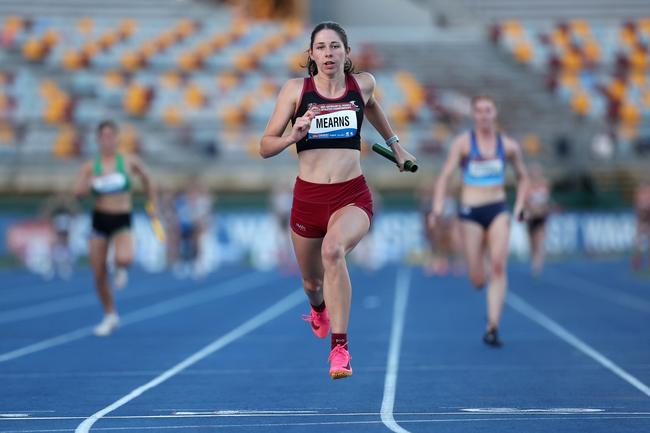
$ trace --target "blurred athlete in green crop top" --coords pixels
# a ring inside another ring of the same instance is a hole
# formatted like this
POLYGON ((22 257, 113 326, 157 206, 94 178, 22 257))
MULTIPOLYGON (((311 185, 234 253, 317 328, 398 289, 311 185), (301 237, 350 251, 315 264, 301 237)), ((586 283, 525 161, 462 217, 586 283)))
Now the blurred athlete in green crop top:
POLYGON ((115 309, 108 279, 107 258, 110 243, 113 239, 114 245, 116 269, 114 283, 116 288, 125 287, 127 280, 127 268, 133 260, 133 241, 131 233, 131 216, 132 208, 131 185, 131 175, 136 174, 141 180, 150 202, 155 200, 154 188, 148 171, 137 157, 118 153, 117 148, 118 127, 115 122, 108 120, 100 123, 96 131, 99 148, 99 154, 93 159, 86 162, 82 167, 75 188, 75 194, 79 197, 91 192, 95 198, 92 215, 92 234, 89 244, 89 253, 97 291, 104 310, 104 319, 94 329, 95 336, 109 336, 119 325, 119 318, 115 309))

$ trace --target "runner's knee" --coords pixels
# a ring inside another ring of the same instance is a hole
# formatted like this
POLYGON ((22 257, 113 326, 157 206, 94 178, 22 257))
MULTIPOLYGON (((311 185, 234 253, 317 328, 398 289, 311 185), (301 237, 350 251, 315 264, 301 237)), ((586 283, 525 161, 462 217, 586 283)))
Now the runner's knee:
POLYGON ((322 246, 321 253, 323 261, 323 266, 331 266, 335 265, 344 258, 345 254, 344 246, 339 241, 333 241, 325 240, 322 246))

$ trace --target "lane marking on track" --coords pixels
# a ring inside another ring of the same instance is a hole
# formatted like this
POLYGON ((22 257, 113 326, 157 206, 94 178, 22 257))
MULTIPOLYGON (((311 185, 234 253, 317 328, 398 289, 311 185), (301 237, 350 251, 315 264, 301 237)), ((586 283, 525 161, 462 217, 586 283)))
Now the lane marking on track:
MULTIPOLYGON (((459 411, 441 412, 397 412, 393 414, 403 419, 407 417, 448 417, 461 416, 465 417, 478 416, 484 416, 485 419, 494 417, 523 418, 530 417, 557 418, 561 419, 568 415, 577 419, 581 416, 593 418, 602 417, 610 418, 619 417, 623 418, 632 417, 650 417, 650 412, 637 412, 633 411, 627 412, 610 412, 603 409, 578 408, 532 409, 497 408, 467 408, 459 411)), ((161 415, 108 415, 103 417, 104 420, 133 420, 195 418, 279 418, 283 417, 298 418, 342 418, 375 417, 380 416, 381 412, 338 413, 334 412, 302 411, 282 411, 224 410, 222 411, 183 411, 161 415)), ((0 421, 51 421, 84 420, 88 417, 80 416, 34 416, 27 418, 20 417, 10 418, 0 418, 0 421)))
POLYGON ((396 433, 408 433, 408 430, 403 428, 395 421, 393 413, 394 407, 397 384, 397 379, 399 367, 399 361, 404 324, 404 320, 407 308, 411 277, 410 269, 406 268, 400 268, 398 272, 395 287, 395 295, 392 326, 391 331, 382 403, 381 408, 381 420, 390 430, 396 433))
POLYGON ((184 370, 241 338, 263 325, 296 307, 299 303, 304 301, 303 289, 298 289, 266 309, 188 357, 165 372, 102 409, 85 419, 76 429, 75 433, 87 433, 99 419, 130 402, 146 392, 156 387, 184 370))
POLYGON ((591 281, 564 271, 555 270, 554 272, 559 276, 548 275, 544 274, 542 278, 554 285, 567 289, 611 302, 623 307, 645 313, 650 315, 650 301, 631 294, 619 291, 615 291, 603 285, 595 283, 591 281))
MULTIPOLYGON (((164 426, 159 425, 153 426, 145 426, 99 427, 93 430, 98 431, 146 431, 181 430, 200 431, 208 429, 222 430, 229 429, 240 431, 242 427, 256 427, 261 428, 284 427, 333 426, 370 425, 383 423, 379 420, 360 420, 358 421, 338 421, 266 423, 230 424, 232 425, 218 424, 180 425, 164 426)), ((565 420, 576 420, 583 421, 588 420, 601 421, 605 419, 618 420, 625 419, 629 420, 633 419, 640 420, 650 419, 648 416, 617 417, 585 417, 565 416, 561 418, 537 417, 522 418, 490 417, 431 419, 400 420, 401 423, 420 424, 455 423, 514 422, 548 421, 565 420)), ((3 431, 3 433, 41 433, 72 432, 68 427, 59 429, 8 430, 3 431)))
MULTIPOLYGON (((253 273, 231 279, 225 282, 188 294, 172 298, 128 313, 121 317, 121 327, 122 327, 167 314, 200 304, 240 293, 258 287, 271 280, 271 276, 253 273)), ((93 335, 94 324, 92 325, 40 341, 6 353, 0 354, 0 363, 5 362, 54 347, 58 346, 93 335)))
POLYGON ((507 295, 506 303, 520 313, 541 326, 567 343, 592 359, 634 387, 650 398, 650 388, 638 379, 626 371, 604 355, 581 340, 559 324, 529 304, 517 295, 511 292, 507 295))

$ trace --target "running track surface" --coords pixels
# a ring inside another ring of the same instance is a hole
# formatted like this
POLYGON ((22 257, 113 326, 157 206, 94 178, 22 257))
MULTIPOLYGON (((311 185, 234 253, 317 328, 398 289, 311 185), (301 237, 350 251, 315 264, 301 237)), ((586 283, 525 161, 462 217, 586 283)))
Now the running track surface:
POLYGON ((0 300, 0 432, 188 432, 217 431, 253 432, 635 432, 650 430, 650 279, 631 273, 624 261, 571 261, 549 264, 541 278, 533 280, 523 265, 513 263, 509 270, 511 286, 501 331, 505 347, 491 350, 480 342, 485 323, 484 294, 475 292, 464 278, 427 276, 418 268, 391 266, 375 272, 352 269, 353 303, 350 331, 353 377, 333 382, 327 375, 329 340, 317 340, 299 316, 309 310, 297 277, 242 268, 225 268, 201 281, 176 280, 168 274, 151 275, 134 269, 128 289, 116 295, 124 326, 110 338, 94 338, 89 331, 99 318, 99 308, 91 288, 89 271, 81 270, 69 281, 42 282, 20 271, 1 271, 0 300))

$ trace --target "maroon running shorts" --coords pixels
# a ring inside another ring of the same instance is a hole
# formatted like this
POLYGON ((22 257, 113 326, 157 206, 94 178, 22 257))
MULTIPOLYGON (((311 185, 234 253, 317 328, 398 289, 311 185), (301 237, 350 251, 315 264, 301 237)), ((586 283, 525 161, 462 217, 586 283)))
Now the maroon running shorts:
POLYGON ((323 184, 307 182, 297 177, 295 182, 291 215, 291 229, 300 236, 308 238, 321 238, 325 236, 329 220, 332 214, 345 206, 353 205, 365 211, 371 223, 373 215, 373 209, 372 196, 364 177, 361 175, 353 179, 344 182, 329 184, 323 184))

